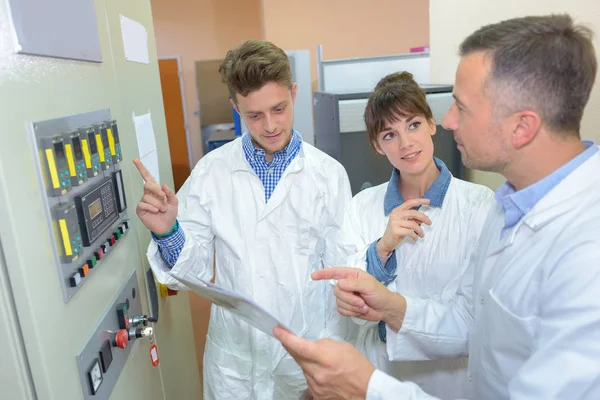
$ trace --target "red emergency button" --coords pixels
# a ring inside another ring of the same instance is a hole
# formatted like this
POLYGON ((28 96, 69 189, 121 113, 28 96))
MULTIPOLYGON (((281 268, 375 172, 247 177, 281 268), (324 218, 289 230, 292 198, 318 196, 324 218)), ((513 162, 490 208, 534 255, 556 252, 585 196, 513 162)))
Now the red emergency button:
POLYGON ((114 341, 114 345, 119 348, 124 349, 128 346, 129 335, 126 329, 120 329, 115 335, 114 341))

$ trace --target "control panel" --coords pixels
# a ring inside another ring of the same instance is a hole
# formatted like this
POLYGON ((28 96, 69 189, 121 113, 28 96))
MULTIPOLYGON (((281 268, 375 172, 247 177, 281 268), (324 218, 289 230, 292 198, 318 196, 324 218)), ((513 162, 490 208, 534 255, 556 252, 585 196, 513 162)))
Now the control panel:
POLYGON ((82 195, 75 197, 75 202, 77 206, 78 215, 81 226, 83 242, 88 247, 107 230, 118 218, 118 212, 116 204, 116 198, 114 190, 112 178, 107 178, 94 188, 82 195))
POLYGON ((111 116, 109 110, 102 110, 32 123, 32 142, 38 155, 39 181, 44 190, 49 230, 55 242, 54 252, 57 269, 62 285, 65 303, 69 301, 98 268, 101 263, 129 230, 123 177, 119 164, 123 159, 117 123, 111 116))
POLYGON ((114 298, 94 331, 79 353, 76 358, 84 400, 105 400, 109 399, 114 386, 128 358, 137 347, 141 347, 149 353, 148 362, 155 366, 158 364, 158 350, 154 342, 154 332, 151 324, 157 320, 144 314, 143 315, 136 271, 134 270, 115 298, 114 298))

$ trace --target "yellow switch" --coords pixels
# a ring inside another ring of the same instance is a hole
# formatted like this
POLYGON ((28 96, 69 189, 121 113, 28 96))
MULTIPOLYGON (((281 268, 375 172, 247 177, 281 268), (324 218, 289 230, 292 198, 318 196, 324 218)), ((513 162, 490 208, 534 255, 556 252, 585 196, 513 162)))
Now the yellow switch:
POLYGON ((60 188, 60 183, 58 178, 58 174, 54 157, 54 153, 53 153, 52 149, 46 149, 46 155, 49 171, 51 178, 53 188, 56 189, 60 188))
POLYGON ((161 297, 164 298, 175 295, 177 295, 178 292, 175 290, 169 289, 166 284, 159 283, 159 288, 161 297))
POLYGON ((116 151, 114 137, 111 128, 107 128, 107 134, 109 145, 110 152, 112 156, 116 156, 116 151))
POLYGON ((65 249, 65 253, 67 256, 71 256, 73 254, 71 244, 71 242, 67 226, 66 221, 65 219, 60 219, 59 221, 59 225, 63 242, 63 244, 65 249))
POLYGON ((90 151, 88 142, 85 138, 81 140, 83 152, 84 155, 85 165, 87 169, 91 169, 92 167, 90 151))
POLYGON ((77 174, 75 165, 73 153, 71 144, 67 143, 66 145, 65 143, 66 156, 68 164, 70 175, 72 177, 76 177, 77 174))
POLYGON ((100 133, 96 133, 95 136, 98 150, 98 154, 101 162, 104 163, 105 161, 104 147, 102 142, 101 135, 100 133))

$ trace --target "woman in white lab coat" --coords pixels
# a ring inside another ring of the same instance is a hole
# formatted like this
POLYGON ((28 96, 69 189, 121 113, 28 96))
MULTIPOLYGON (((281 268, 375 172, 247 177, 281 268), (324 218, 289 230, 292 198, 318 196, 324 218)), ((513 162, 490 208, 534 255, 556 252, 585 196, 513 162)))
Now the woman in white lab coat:
MULTIPOLYGON (((432 137, 436 132, 436 126, 424 92, 407 72, 390 74, 381 80, 370 97, 365 112, 365 120, 370 141, 376 152, 388 158, 392 168, 390 182, 361 191, 353 198, 347 214, 347 228, 351 230, 357 248, 362 249, 348 261, 350 265, 365 269, 391 290, 415 297, 449 301, 457 290, 460 278, 475 247, 493 199, 493 192, 486 187, 467 182, 453 177, 443 162, 433 156, 434 147, 432 137)), ((399 379, 414 381, 427 392, 443 399, 463 398, 467 362, 466 358, 429 361, 390 362, 387 357, 384 323, 369 323, 356 319, 359 326, 357 348, 363 352, 377 368, 399 379)))

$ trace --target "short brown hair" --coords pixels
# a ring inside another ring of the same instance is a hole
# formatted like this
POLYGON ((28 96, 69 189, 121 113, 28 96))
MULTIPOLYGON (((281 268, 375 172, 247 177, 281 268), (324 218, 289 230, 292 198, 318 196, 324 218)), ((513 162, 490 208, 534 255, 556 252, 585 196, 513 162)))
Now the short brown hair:
POLYGON ((289 60, 287 54, 281 49, 269 41, 255 40, 248 40, 236 48, 229 51, 219 68, 222 82, 228 87, 230 98, 237 102, 236 93, 245 96, 261 88, 269 82, 277 82, 291 88, 292 84, 292 74, 289 60))
POLYGON ((378 135, 385 127, 386 123, 396 122, 401 118, 405 118, 409 116, 416 115, 424 117, 429 121, 433 120, 432 112, 427 102, 425 92, 415 81, 412 74, 408 72, 400 72, 388 75, 380 80, 368 100, 364 114, 364 118, 369 138, 371 145, 377 142, 378 135))
POLYGON ((524 109, 532 109, 539 113, 548 127, 553 131, 579 134, 580 123, 594 83, 597 70, 597 63, 592 40, 592 31, 588 28, 574 24, 570 15, 533 16, 513 19, 482 27, 464 40, 460 46, 460 56, 466 56, 475 52, 484 52, 491 59, 491 70, 485 87, 493 96, 495 114, 503 113, 502 117, 524 109))

